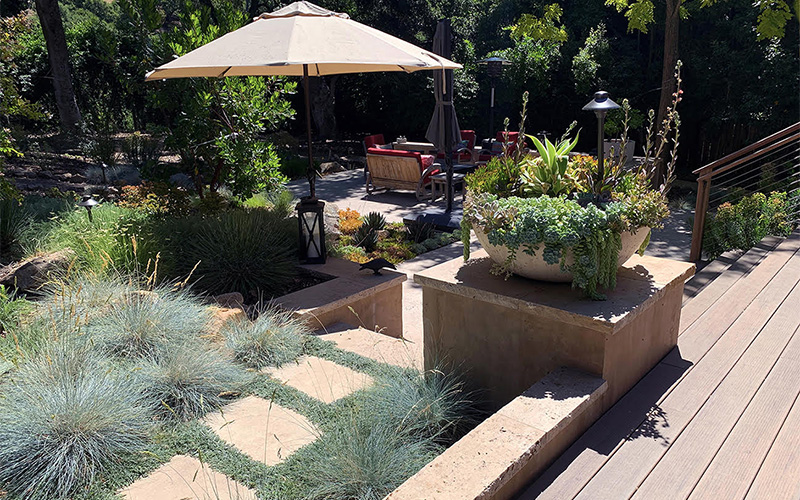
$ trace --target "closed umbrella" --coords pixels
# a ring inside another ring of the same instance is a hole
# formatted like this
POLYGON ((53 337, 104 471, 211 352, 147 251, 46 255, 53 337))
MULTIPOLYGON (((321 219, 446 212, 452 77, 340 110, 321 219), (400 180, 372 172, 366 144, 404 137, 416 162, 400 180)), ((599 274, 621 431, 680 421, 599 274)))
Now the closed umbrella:
MULTIPOLYGON (((441 151, 445 151, 445 158, 447 181, 447 200, 446 211, 451 211, 453 194, 452 189, 452 178, 453 174, 452 155, 453 145, 461 142, 460 129, 453 104, 453 77, 452 70, 445 70, 434 73, 434 90, 436 101, 434 113, 425 136, 441 151)), ((433 52, 447 59, 451 58, 452 44, 452 37, 449 19, 439 20, 433 42, 433 52)))
POLYGON ((304 76, 309 163, 308 171, 311 198, 315 198, 315 181, 311 148, 310 107, 308 95, 308 77, 348 73, 399 71, 410 73, 421 70, 462 68, 459 64, 390 35, 352 20, 347 14, 333 12, 306 1, 299 1, 271 13, 262 14, 251 23, 155 69, 145 77, 149 81, 170 78, 248 76, 270 75, 304 76))

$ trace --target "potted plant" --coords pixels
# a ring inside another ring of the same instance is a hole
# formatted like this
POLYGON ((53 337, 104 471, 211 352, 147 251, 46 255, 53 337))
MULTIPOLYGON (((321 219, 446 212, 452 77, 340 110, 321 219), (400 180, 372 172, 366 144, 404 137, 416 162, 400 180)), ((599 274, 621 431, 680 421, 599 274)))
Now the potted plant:
MULTIPOLYGON (((651 228, 657 227, 669 214, 666 195, 672 181, 678 146, 680 120, 676 108, 681 99, 679 65, 676 73, 678 88, 656 135, 655 113, 650 110, 643 161, 631 169, 623 168, 627 159, 624 154, 612 159, 600 170, 594 157, 571 153, 578 139, 569 139, 574 123, 560 139, 553 143, 546 139, 542 142, 524 134, 528 95, 523 94, 523 109, 518 143, 513 153, 496 158, 467 177, 462 224, 465 258, 469 258, 469 236, 471 228, 495 264, 491 272, 508 277, 512 274, 548 281, 568 281, 594 299, 604 299, 600 289, 614 289, 616 282, 617 268, 637 251, 642 253, 648 243, 651 228), (532 141, 538 156, 525 148, 526 137, 532 141), (655 183, 654 178, 663 171, 663 181, 655 183)), ((630 105, 625 99, 622 104, 624 120, 622 139, 623 151, 627 140, 630 105)))

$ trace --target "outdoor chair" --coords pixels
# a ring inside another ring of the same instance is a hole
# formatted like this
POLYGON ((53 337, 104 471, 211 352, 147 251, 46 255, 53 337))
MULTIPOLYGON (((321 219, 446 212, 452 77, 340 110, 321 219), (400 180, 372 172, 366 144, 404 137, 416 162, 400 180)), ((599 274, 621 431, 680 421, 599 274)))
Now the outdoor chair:
MULTIPOLYGON (((476 132, 473 130, 460 130, 461 143, 456 145, 455 146, 453 152, 456 153, 455 159, 459 163, 473 163, 473 153, 476 142, 476 132)), ((437 155, 437 159, 444 160, 445 156, 444 152, 439 152, 437 155)))
POLYGON ((363 143, 365 154, 366 155, 369 148, 373 148, 387 144, 386 143, 383 134, 374 134, 364 138, 363 143))
POLYGON ((478 162, 488 162, 493 157, 499 156, 503 154, 503 148, 504 144, 507 144, 507 150, 509 155, 516 150, 517 141, 519 136, 519 132, 512 132, 498 131, 495 140, 491 142, 491 149, 482 149, 478 157, 478 162))
POLYGON ((367 194, 372 194, 375 188, 400 189, 415 191, 417 199, 421 201, 429 196, 428 192, 431 184, 430 176, 441 172, 440 164, 434 162, 434 155, 423 155, 417 152, 369 148, 367 152, 367 165, 366 188, 367 194))

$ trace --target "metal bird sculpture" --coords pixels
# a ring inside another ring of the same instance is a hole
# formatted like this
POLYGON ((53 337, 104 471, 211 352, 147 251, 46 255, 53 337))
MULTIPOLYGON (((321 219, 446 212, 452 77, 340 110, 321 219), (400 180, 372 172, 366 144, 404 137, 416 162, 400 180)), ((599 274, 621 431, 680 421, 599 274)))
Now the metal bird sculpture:
POLYGON ((377 258, 365 263, 361 265, 360 270, 368 269, 373 271, 375 275, 382 275, 380 269, 384 268, 396 269, 395 265, 383 258, 377 258))

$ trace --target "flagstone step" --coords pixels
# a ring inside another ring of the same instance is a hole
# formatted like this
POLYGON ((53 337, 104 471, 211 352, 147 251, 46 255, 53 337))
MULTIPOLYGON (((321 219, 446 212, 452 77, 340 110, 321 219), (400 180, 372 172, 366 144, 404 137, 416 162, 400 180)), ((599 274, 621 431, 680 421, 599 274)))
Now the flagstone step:
POLYGON ((255 492, 211 468, 197 459, 186 455, 177 455, 169 461, 148 475, 138 480, 130 486, 118 492, 122 497, 128 500, 257 500, 255 492))
POLYGON ((267 368, 262 371, 283 382, 325 403, 331 403, 354 392, 372 385, 374 381, 369 375, 355 371, 351 369, 328 360, 313 356, 303 356, 294 363, 290 363, 278 368, 267 368))
POLYGON ((319 338, 333 342, 342 350, 353 352, 362 356, 370 358, 380 362, 407 368, 415 368, 422 369, 423 362, 422 353, 422 346, 415 343, 381 334, 373 331, 343 323, 337 323, 315 333, 319 338))
POLYGON ((221 439, 255 460, 270 465, 278 464, 300 448, 314 441, 319 433, 311 422, 302 415, 275 403, 255 396, 248 396, 223 407, 220 411, 209 414, 204 419, 204 423, 210 427, 221 439))

